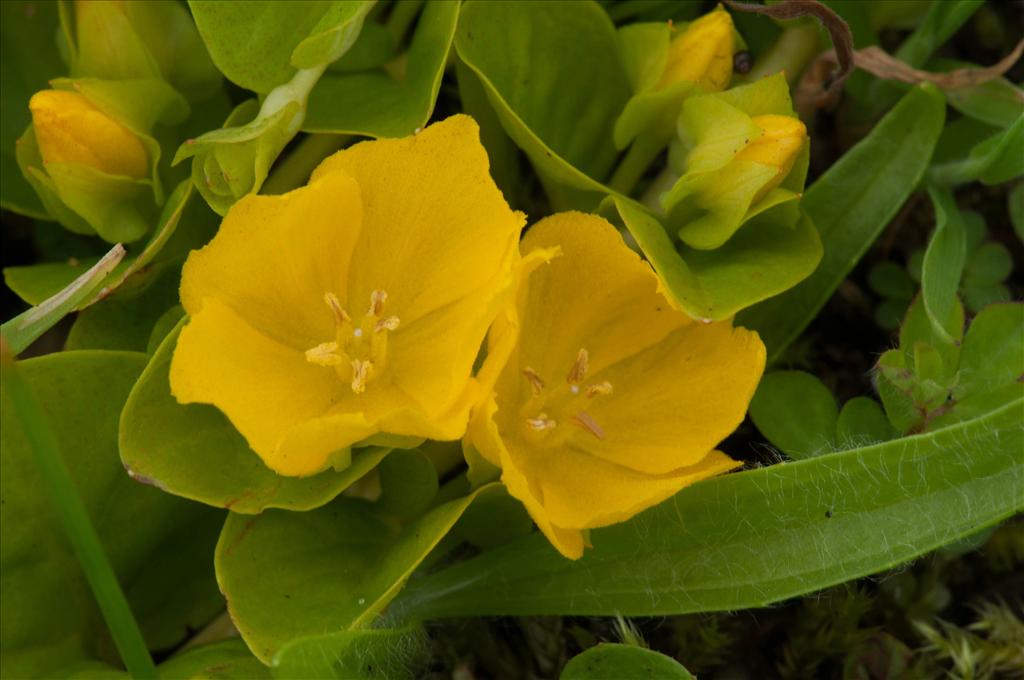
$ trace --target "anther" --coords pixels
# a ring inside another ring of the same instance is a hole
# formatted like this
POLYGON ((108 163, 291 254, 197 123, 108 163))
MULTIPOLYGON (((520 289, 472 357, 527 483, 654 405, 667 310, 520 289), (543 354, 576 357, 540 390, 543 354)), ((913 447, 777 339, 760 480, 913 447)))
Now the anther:
POLYGON ((323 366, 335 366, 341 364, 344 360, 343 356, 338 353, 338 344, 335 342, 324 342, 306 351, 305 356, 308 362, 323 366))
POLYGON ((530 384, 532 392, 536 395, 538 395, 545 389, 545 384, 542 378, 532 368, 526 367, 521 371, 530 384))
POLYGON ((572 367, 567 375, 566 379, 570 384, 581 383, 586 377, 589 359, 589 355, 586 349, 581 348, 578 353, 572 367))
POLYGON ((351 362, 352 372, 351 389, 356 394, 360 394, 364 392, 366 388, 366 384, 372 369, 372 363, 368 360, 362 360, 356 359, 351 362))
POLYGON ((385 330, 390 331, 394 331, 399 327, 400 319, 396 316, 391 316, 377 321, 374 327, 374 331, 378 333, 385 330))
POLYGON ((349 316, 342 307, 337 296, 330 292, 324 294, 324 300, 333 312, 338 326, 339 326, 351 320, 349 316))
POLYGON ((386 301, 388 296, 386 292, 382 290, 374 290, 371 294, 371 301, 368 314, 375 317, 380 317, 383 310, 383 306, 386 301))
POLYGON ((570 419, 571 422, 581 427, 600 440, 604 439, 605 435, 603 430, 590 415, 583 411, 579 411, 577 415, 570 419))
POLYGON ((607 381, 604 381, 600 383, 591 384, 586 387, 585 394, 589 399, 597 396, 603 396, 612 394, 613 390, 611 383, 607 381))
POLYGON ((527 427, 535 431, 543 431, 553 429, 558 425, 554 420, 549 418, 546 413, 540 413, 536 418, 526 418, 527 427))

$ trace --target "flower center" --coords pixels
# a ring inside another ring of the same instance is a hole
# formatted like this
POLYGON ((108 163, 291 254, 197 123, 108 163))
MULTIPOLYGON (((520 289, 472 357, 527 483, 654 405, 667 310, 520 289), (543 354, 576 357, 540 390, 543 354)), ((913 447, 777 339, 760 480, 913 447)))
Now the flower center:
POLYGON ((589 366, 589 352, 581 347, 567 374, 564 383, 550 387, 536 371, 527 366, 522 372, 532 394, 520 410, 524 432, 528 440, 537 444, 552 445, 560 443, 578 428, 598 439, 604 439, 605 431, 584 408, 593 399, 611 395, 613 391, 611 383, 607 381, 586 383, 589 366), (564 425, 572 425, 572 429, 564 425))
POLYGON ((369 308, 357 324, 343 308, 337 296, 330 292, 325 293, 324 300, 333 313, 335 324, 335 340, 317 345, 305 352, 306 360, 317 365, 333 367, 341 378, 350 383, 352 391, 356 394, 364 393, 367 385, 384 367, 386 360, 388 333, 397 329, 400 323, 398 316, 384 316, 383 311, 388 296, 384 290, 375 290, 371 293, 369 308))

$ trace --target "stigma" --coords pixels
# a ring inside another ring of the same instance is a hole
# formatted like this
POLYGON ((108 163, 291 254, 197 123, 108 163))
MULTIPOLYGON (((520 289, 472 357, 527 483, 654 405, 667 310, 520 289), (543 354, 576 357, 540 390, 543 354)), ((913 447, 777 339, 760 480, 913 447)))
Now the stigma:
POLYGON ((532 439, 542 437, 545 442, 552 444, 560 441, 572 431, 558 426, 562 422, 571 424, 599 440, 605 439, 605 431, 583 407, 584 402, 613 394, 612 384, 607 380, 587 383, 587 378, 590 371, 590 353, 584 348, 580 348, 565 377, 565 383, 551 388, 537 371, 530 367, 523 368, 521 372, 531 392, 522 409, 523 422, 532 439), (566 417, 552 418, 548 413, 563 413, 566 417), (561 430, 561 435, 552 439, 551 434, 561 430))
POLYGON ((335 329, 335 340, 321 343, 305 352, 306 360, 317 365, 334 368, 340 378, 349 384, 352 391, 356 395, 364 393, 373 378, 381 372, 386 361, 388 334, 398 329, 401 323, 399 317, 394 315, 384 316, 388 295, 384 290, 373 290, 366 313, 357 321, 346 311, 337 295, 332 292, 325 293, 323 298, 333 317, 335 329))

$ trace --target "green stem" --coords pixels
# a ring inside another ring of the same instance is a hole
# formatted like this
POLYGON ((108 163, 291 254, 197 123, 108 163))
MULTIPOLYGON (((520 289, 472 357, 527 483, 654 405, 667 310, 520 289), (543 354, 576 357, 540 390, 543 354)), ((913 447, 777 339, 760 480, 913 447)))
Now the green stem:
POLYGON ((652 162, 662 150, 666 144, 660 142, 656 137, 649 135, 642 135, 637 137, 616 169, 608 184, 610 188, 622 194, 627 195, 631 192, 652 162))
POLYGON ((325 134, 310 134, 300 141, 295 149, 277 164, 262 187, 261 193, 271 195, 284 193, 305 184, 313 170, 329 155, 342 148, 351 137, 347 135, 325 134))
POLYGON ((816 20, 805 19, 786 27, 773 45, 755 64, 753 69, 740 80, 744 83, 756 82, 762 78, 783 71, 791 87, 797 83, 803 71, 813 58, 826 47, 816 20))
POLYGON ((110 563, 67 469, 60 455, 58 444, 51 428, 32 394, 31 389, 6 346, 0 349, 3 355, 3 381, 7 389, 15 415, 21 423, 49 492, 49 498, 59 517, 129 674, 137 680, 157 679, 157 673, 144 640, 110 563))

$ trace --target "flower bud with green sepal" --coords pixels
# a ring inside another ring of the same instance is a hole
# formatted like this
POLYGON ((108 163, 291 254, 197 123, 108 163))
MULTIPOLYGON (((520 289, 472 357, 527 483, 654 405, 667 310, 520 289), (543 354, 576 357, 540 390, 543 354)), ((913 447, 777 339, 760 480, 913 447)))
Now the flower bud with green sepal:
POLYGON ((626 26, 618 30, 618 44, 635 93, 616 122, 614 140, 617 147, 623 149, 639 136, 654 138, 663 147, 674 135, 675 122, 683 102, 689 95, 723 91, 730 83, 735 50, 744 48, 744 42, 735 29, 729 13, 720 7, 690 23, 641 23, 626 26))
POLYGON ((223 216, 240 197, 258 191, 263 184, 275 159, 299 130, 305 117, 307 97, 327 65, 322 64, 315 68, 300 70, 291 81, 274 89, 258 108, 254 99, 237 106, 221 129, 209 132, 195 139, 189 140, 177 150, 173 165, 192 157, 192 180, 212 209, 223 216))
POLYGON ((109 242, 131 242, 143 237, 154 223, 164 196, 157 168, 161 153, 160 146, 151 133, 156 123, 175 124, 186 118, 190 109, 184 99, 164 81, 155 79, 111 81, 83 78, 52 80, 53 89, 36 93, 31 100, 33 122, 18 141, 17 160, 24 176, 33 187, 49 214, 71 231, 84 234, 97 234, 109 242))
POLYGON ((800 217, 798 202, 803 193, 809 157, 809 146, 805 127, 795 115, 784 76, 780 74, 724 92, 693 97, 685 102, 679 122, 681 177, 672 188, 661 197, 662 206, 668 216, 668 226, 690 247, 705 250, 718 248, 731 238, 743 225, 755 217, 775 223, 794 225, 800 217))

